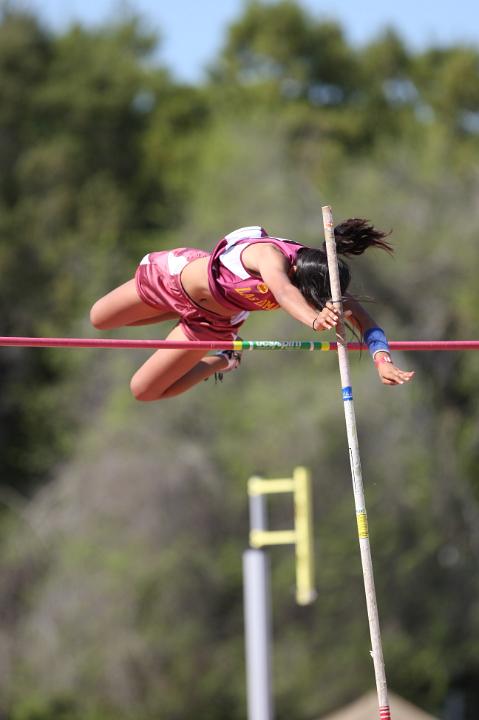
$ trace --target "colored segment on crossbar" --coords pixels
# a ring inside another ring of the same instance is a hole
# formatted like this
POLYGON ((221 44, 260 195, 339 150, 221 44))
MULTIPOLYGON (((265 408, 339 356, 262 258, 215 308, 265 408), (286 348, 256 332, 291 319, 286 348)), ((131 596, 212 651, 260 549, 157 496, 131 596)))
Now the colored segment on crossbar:
MULTIPOLYGON (((223 341, 194 341, 146 340, 103 338, 63 338, 0 336, 0 347, 36 347, 59 348, 98 348, 149 349, 202 349, 206 351, 219 350, 234 350, 238 351, 253 350, 296 350, 319 351, 337 351, 338 344, 334 342, 290 340, 245 340, 223 341)), ((457 340, 453 341, 389 341, 390 350, 401 351, 452 351, 479 350, 479 340, 457 340)), ((367 351, 367 346, 357 342, 347 343, 348 351, 367 351)))

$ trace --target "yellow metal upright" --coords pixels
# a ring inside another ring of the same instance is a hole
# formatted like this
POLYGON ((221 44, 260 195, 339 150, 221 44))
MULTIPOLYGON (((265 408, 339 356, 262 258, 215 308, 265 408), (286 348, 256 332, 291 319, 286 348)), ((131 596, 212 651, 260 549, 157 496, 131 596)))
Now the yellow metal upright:
POLYGON ((316 599, 314 564, 313 512, 312 503, 312 490, 310 473, 305 467, 297 467, 293 473, 295 516, 296 544, 296 596, 298 605, 306 605, 311 603, 316 599))
POLYGON ((294 544, 296 552, 296 600, 299 605, 306 605, 312 603, 317 595, 315 588, 312 496, 310 472, 303 467, 296 467, 291 478, 267 479, 252 477, 248 482, 248 493, 250 497, 284 493, 292 493, 294 498, 295 520, 294 529, 284 530, 269 530, 252 528, 250 532, 250 545, 254 548, 258 548, 275 545, 294 544))

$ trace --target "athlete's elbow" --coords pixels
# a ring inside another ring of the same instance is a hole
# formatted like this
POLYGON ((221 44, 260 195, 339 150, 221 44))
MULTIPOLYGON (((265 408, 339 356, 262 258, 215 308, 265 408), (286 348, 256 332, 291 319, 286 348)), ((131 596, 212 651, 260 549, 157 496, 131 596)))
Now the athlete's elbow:
POLYGON ((272 290, 274 296, 277 302, 282 308, 287 309, 291 301, 291 296, 290 287, 282 285, 278 288, 272 290))

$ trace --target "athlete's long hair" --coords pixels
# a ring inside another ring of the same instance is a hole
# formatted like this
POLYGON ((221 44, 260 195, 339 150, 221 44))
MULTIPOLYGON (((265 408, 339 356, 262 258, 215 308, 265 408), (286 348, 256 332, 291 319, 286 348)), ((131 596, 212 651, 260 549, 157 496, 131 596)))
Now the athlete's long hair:
MULTIPOLYGON (((322 248, 315 248, 303 247, 298 252, 295 264, 296 268, 290 278, 292 284, 299 289, 303 296, 311 306, 320 310, 324 307, 327 301, 331 299, 331 292, 325 242, 322 248)), ((337 253, 346 256, 360 255, 371 247, 381 248, 389 253, 393 253, 393 247, 384 239, 391 233, 378 230, 365 219, 359 218, 351 218, 336 226, 334 230, 337 253)), ((348 264, 342 258, 338 258, 339 273, 341 290, 343 297, 347 290, 351 279, 351 274, 348 264)))

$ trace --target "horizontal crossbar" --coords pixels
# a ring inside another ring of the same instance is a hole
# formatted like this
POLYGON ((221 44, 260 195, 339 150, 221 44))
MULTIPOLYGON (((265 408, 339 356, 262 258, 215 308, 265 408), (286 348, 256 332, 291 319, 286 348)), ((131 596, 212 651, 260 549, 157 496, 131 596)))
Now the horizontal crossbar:
MULTIPOLYGON (((86 348, 163 349, 220 350, 297 350, 320 351, 337 351, 337 342, 306 341, 288 340, 283 341, 275 340, 196 341, 145 340, 102 338, 56 338, 0 336, 0 347, 13 347, 86 348)), ((457 340, 453 341, 393 341, 389 342, 390 349, 398 351, 452 351, 479 350, 479 340, 457 340)), ((347 343, 348 351, 367 351, 367 345, 356 342, 347 343)))

